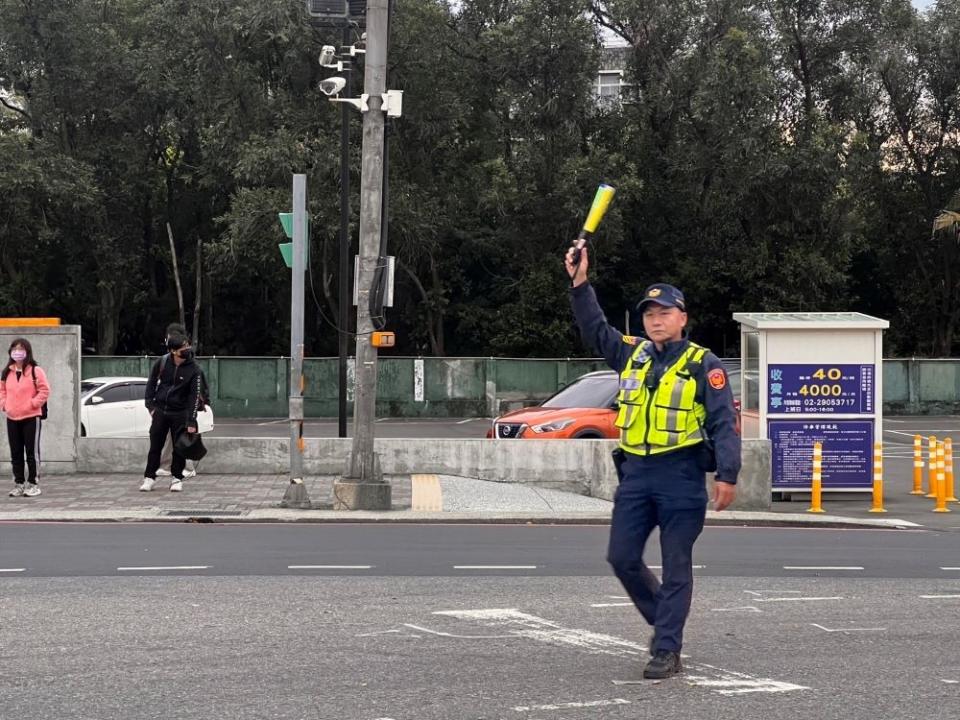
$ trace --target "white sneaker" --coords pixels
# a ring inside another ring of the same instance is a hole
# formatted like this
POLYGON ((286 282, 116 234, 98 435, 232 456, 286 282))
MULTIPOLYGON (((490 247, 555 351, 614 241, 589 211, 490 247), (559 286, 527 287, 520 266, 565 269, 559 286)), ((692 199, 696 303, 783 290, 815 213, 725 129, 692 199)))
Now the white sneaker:
POLYGON ((191 478, 195 477, 197 475, 197 471, 195 470, 184 470, 183 475, 183 479, 191 478))
POLYGON ((148 492, 152 490, 156 481, 150 478, 144 477, 141 485, 139 489, 142 492, 148 492))
POLYGON ((171 472, 168 470, 162 468, 158 468, 156 472, 157 477, 158 476, 170 476, 171 472))
POLYGON ((23 490, 23 495, 27 497, 35 497, 41 495, 41 490, 37 484, 29 484, 25 490, 23 490))
POLYGON ((183 488, 181 480, 175 479, 170 483, 170 492, 182 492, 183 488))
POLYGON ((24 486, 21 484, 15 484, 14 488, 9 494, 10 497, 20 497, 24 495, 24 486))

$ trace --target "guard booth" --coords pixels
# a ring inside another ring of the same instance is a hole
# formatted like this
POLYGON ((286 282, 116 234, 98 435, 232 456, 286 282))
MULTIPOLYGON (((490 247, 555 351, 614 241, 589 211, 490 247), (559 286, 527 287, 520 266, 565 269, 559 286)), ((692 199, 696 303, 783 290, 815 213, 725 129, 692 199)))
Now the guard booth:
POLYGON ((741 418, 743 439, 770 439, 773 497, 786 497, 792 492, 808 492, 811 486, 813 444, 823 443, 822 484, 824 492, 870 492, 873 484, 873 443, 882 439, 882 334, 890 322, 859 313, 736 313, 733 317, 741 326, 741 418))

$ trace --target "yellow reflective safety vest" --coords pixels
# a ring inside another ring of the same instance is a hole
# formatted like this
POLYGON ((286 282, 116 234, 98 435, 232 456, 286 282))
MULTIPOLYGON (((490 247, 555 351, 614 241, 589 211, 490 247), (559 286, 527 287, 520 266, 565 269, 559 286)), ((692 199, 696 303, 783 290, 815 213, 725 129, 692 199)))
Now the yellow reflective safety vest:
POLYGON ((696 399, 697 385, 695 374, 708 350, 692 342, 672 366, 666 369, 656 386, 648 387, 648 373, 652 370, 653 361, 650 355, 654 343, 645 340, 637 347, 620 376, 619 411, 615 424, 620 430, 620 446, 624 451, 641 455, 660 454, 704 442, 703 424, 706 418, 706 407, 696 399))

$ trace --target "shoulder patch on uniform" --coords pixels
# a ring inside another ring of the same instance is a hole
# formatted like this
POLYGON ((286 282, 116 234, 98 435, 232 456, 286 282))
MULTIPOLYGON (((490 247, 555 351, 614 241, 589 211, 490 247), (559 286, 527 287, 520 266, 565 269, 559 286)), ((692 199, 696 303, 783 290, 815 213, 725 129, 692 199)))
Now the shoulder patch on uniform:
POLYGON ((727 377, 725 371, 721 368, 715 368, 707 373, 707 379, 710 386, 716 390, 720 390, 727 386, 727 377))
POLYGON ((626 344, 635 346, 639 344, 640 338, 636 336, 624 335, 622 337, 622 341, 626 344))

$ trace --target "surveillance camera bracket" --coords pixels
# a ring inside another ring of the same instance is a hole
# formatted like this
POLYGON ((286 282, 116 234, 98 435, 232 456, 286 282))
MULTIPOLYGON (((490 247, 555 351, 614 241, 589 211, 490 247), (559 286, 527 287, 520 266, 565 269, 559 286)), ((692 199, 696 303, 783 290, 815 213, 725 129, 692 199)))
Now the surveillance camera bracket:
POLYGON ((346 103, 354 107, 362 113, 367 112, 369 109, 367 102, 369 97, 368 93, 364 93, 358 98, 341 98, 338 96, 327 98, 332 102, 337 102, 346 103))

